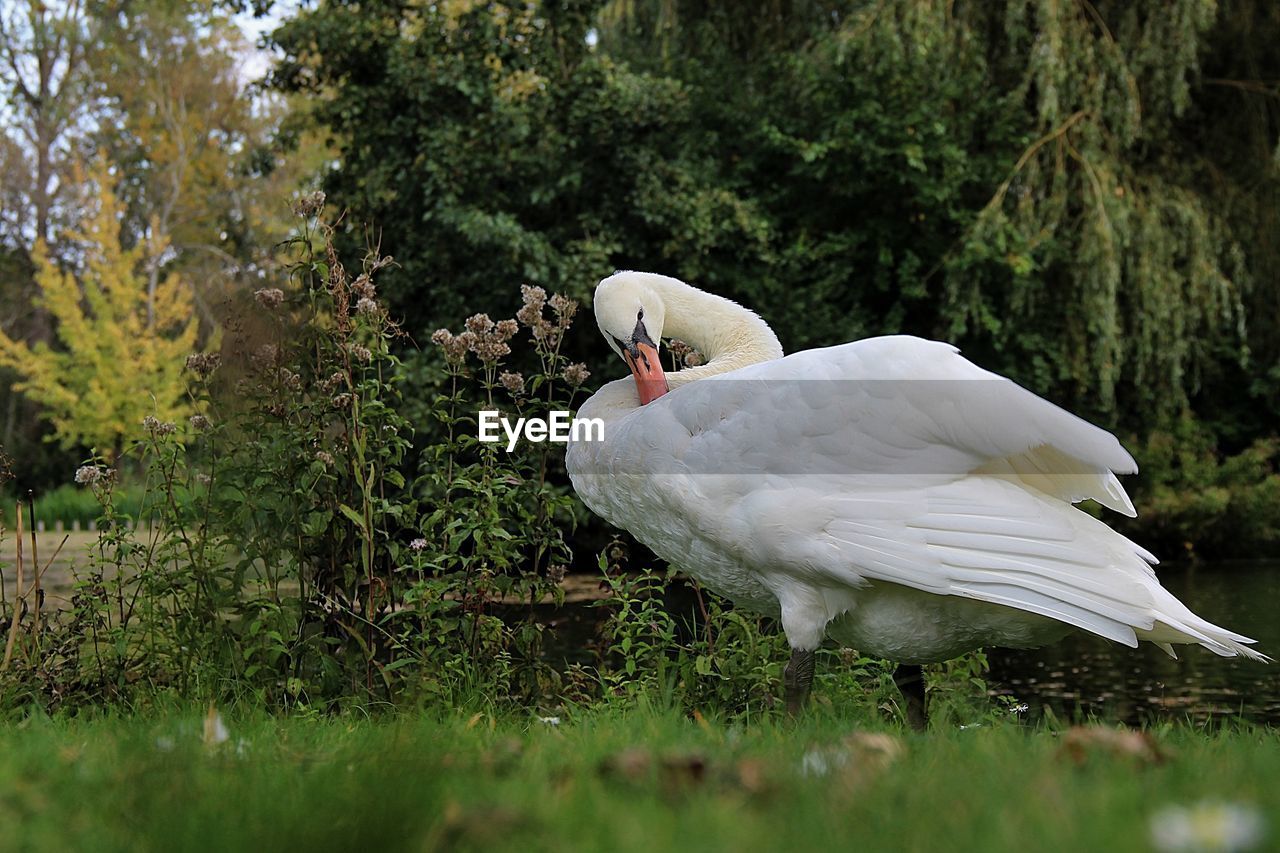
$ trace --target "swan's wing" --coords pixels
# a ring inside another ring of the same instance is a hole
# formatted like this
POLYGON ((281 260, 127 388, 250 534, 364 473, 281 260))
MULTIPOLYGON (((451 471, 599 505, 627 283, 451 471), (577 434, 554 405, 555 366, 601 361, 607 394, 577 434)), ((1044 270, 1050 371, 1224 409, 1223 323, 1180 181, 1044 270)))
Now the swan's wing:
POLYGON ((760 471, 784 474, 813 473, 962 475, 972 473, 1000 475, 1072 503, 1088 498, 1129 516, 1136 512, 1115 475, 1137 472, 1137 465, 1114 436, 1004 378, 973 365, 948 344, 895 335, 809 351, 690 384, 647 408, 666 404, 666 412, 637 411, 642 418, 671 416, 693 439, 691 463, 708 471, 721 462, 723 472, 760 471))

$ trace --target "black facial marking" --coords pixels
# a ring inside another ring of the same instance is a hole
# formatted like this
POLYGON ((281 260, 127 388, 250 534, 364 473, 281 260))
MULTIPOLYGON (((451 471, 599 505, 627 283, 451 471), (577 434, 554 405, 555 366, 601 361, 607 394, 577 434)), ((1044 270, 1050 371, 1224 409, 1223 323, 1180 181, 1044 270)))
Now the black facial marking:
POLYGON ((635 344, 643 343, 657 349, 657 345, 653 341, 649 335, 643 323, 642 319, 638 319, 632 335, 632 343, 635 344))
POLYGON ((638 319, 629 344, 625 345, 625 350, 633 360, 643 360, 646 367, 650 366, 647 356, 639 348, 639 344, 645 344, 657 351, 658 347, 652 340, 643 323, 642 319, 638 319))

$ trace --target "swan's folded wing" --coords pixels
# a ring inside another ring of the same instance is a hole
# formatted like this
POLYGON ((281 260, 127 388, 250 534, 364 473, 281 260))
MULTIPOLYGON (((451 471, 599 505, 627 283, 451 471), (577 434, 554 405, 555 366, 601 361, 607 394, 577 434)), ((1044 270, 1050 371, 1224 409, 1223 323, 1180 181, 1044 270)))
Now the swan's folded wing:
POLYGON ((1135 510, 1115 475, 1136 472, 1136 464, 1114 436, 1008 380, 973 365, 948 344, 897 335, 806 352, 693 383, 635 413, 639 419, 675 417, 690 438, 687 461, 694 470, 717 473, 939 475, 987 474, 1007 478, 1068 502, 1089 498, 1132 517, 1135 510))
POLYGON ((1156 581, 1147 552, 1101 522, 1066 505, 1045 501, 1015 484, 997 478, 981 477, 877 494, 850 495, 810 492, 808 505, 792 500, 793 521, 801 515, 815 520, 791 542, 808 538, 813 543, 790 571, 810 583, 844 586, 875 581, 893 583, 935 594, 960 596, 1039 614, 1133 647, 1141 638, 1159 643, 1198 643, 1220 655, 1262 657, 1244 644, 1254 642, 1196 616, 1156 581))
POLYGON ((975 478, 908 490, 896 489, 897 495, 870 493, 856 498, 830 494, 824 501, 826 522, 816 536, 828 545, 827 558, 815 566, 828 582, 847 584, 871 580, 894 583, 936 594, 960 596, 1008 606, 1046 616, 1134 647, 1137 643, 1135 629, 1151 630, 1155 621, 1144 582, 1150 571, 1139 549, 1101 523, 1062 504, 1060 511, 1012 484, 993 478, 975 478))

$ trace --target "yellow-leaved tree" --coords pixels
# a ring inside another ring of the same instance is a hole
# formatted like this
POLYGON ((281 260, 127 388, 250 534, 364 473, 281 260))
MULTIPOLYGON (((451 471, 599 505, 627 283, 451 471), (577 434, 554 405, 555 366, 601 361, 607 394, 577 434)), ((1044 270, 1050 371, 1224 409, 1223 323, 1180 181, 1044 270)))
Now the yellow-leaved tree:
POLYGON ((75 274, 62 269, 51 259, 44 241, 38 240, 31 254, 36 268, 37 302, 55 321, 56 346, 15 341, 0 331, 0 364, 20 374, 13 388, 38 404, 54 429, 52 438, 66 447, 84 444, 111 458, 119 452, 125 436, 137 433, 145 416, 152 415, 163 421, 175 421, 191 413, 182 377, 185 357, 195 349, 198 328, 189 288, 174 275, 160 277, 153 289, 149 287, 153 265, 160 263, 168 244, 165 236, 154 232, 131 248, 121 246, 122 204, 115 194, 108 161, 99 157, 88 177, 97 194, 79 227, 68 235, 79 250, 80 268, 75 274))

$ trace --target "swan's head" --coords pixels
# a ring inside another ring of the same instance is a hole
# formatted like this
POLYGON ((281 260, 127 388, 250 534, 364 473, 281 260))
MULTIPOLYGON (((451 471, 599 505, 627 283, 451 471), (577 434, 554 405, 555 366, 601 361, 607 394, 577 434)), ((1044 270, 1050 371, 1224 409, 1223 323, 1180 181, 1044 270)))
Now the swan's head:
POLYGON ((665 318, 665 305, 653 285, 666 277, 650 273, 622 271, 602 280, 597 287, 594 299, 594 309, 597 322, 610 347, 624 359, 635 378, 641 403, 646 404, 668 392, 669 387, 659 361, 659 349, 665 318))

